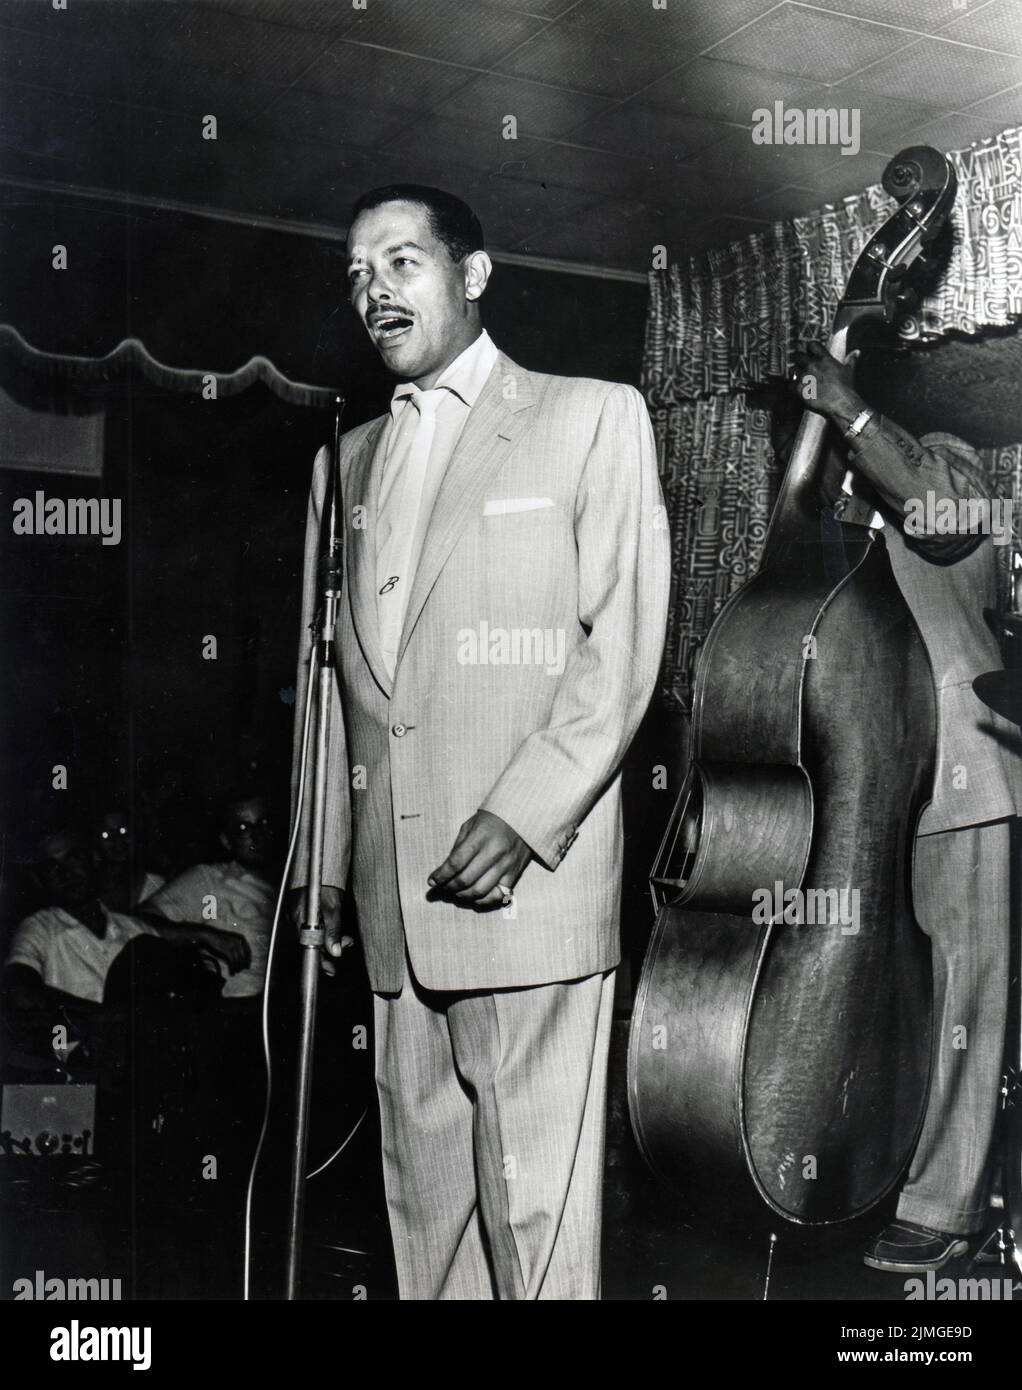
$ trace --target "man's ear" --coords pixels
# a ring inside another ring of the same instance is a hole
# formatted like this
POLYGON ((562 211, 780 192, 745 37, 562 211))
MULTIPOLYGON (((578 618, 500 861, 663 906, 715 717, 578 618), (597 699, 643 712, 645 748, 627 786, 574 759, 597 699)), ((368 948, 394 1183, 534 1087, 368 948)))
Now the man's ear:
POLYGON ((223 848, 229 852, 232 850, 231 842, 226 833, 221 831, 218 835, 218 839, 223 848))
POLYGON ((472 302, 477 301, 485 291, 492 269, 492 264, 486 252, 481 250, 472 253, 464 259, 464 274, 466 299, 472 302))

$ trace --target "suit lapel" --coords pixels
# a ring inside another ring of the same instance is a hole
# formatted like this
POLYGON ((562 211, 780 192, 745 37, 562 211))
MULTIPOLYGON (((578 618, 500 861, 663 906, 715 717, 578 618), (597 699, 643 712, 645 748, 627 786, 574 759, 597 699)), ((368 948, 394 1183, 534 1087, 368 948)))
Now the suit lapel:
POLYGON ((346 555, 352 618, 362 651, 376 681, 389 699, 393 686, 379 644, 379 625, 377 605, 376 552, 376 530, 381 468, 374 465, 377 448, 388 416, 383 416, 371 425, 355 452, 347 472, 347 494, 345 501, 348 521, 346 555), (352 524, 353 508, 357 506, 365 507, 365 526, 355 528, 352 524))
POLYGON ((447 468, 430 518, 408 605, 397 659, 399 663, 424 605, 465 525, 481 508, 487 488, 513 444, 530 419, 529 410, 536 398, 530 375, 501 353, 469 416, 447 468), (513 382, 513 398, 507 399, 509 383, 513 382))

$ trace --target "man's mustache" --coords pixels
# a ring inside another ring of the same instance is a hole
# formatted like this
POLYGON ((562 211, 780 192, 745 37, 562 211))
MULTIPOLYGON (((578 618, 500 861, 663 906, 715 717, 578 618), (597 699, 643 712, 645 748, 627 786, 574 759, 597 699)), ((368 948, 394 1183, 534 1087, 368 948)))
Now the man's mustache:
POLYGON ((372 323, 381 318, 386 318, 398 316, 412 318, 414 317, 413 311, 402 306, 395 306, 385 308, 380 308, 369 311, 366 316, 366 321, 372 323))

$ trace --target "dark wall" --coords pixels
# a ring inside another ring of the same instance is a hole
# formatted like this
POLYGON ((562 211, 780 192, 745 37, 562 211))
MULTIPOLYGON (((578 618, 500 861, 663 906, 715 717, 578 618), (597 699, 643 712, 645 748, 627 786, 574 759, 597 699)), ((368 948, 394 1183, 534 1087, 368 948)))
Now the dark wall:
MULTIPOLYGON (((64 537, 4 538, 2 566, 5 668, 2 755, 8 774, 8 811, 21 830, 50 815, 90 815, 110 800, 138 802, 168 775, 177 787, 174 817, 181 855, 194 853, 213 797, 255 763, 279 784, 289 758, 298 620, 299 569, 308 483, 315 451, 332 433, 330 412, 286 404, 262 387, 213 402, 160 389, 138 374, 87 385, 47 384, 8 354, 0 354, 0 381, 27 402, 43 393, 55 410, 107 410, 106 455, 103 482, 0 470, 0 508, 40 487, 50 496, 120 496, 125 534, 118 548, 64 537), (69 795, 52 792, 48 771, 56 761, 69 764, 69 795), (203 638, 217 637, 217 661, 202 659, 203 638)), ((338 387, 348 396, 348 427, 384 409, 392 385, 345 302, 342 252, 331 243, 188 218, 115 214, 70 205, 44 204, 6 210, 1 249, 3 265, 20 269, 2 276, 0 316, 41 349, 94 356, 132 334, 168 364, 223 373, 262 353, 294 379, 338 387), (51 269, 52 246, 67 245, 69 270, 51 269)), ((498 265, 485 302, 486 324, 497 343, 528 368, 638 382, 646 298, 645 286, 498 265)))
MULTIPOLYGON (((347 385, 352 398, 352 418, 374 412, 389 393, 385 371, 347 303, 344 247, 336 242, 161 212, 113 211, 85 203, 57 202, 33 193, 23 205, 7 206, 0 222, 0 248, 7 271, 0 275, 0 316, 42 349, 89 355, 105 354, 124 336, 140 336, 152 354, 168 364, 225 373, 255 354, 266 355, 289 377, 327 386, 347 385), (67 247, 68 269, 51 268, 55 245, 67 247)), ((499 345, 528 369, 638 382, 647 294, 645 285, 497 264, 484 304, 484 321, 499 345)))

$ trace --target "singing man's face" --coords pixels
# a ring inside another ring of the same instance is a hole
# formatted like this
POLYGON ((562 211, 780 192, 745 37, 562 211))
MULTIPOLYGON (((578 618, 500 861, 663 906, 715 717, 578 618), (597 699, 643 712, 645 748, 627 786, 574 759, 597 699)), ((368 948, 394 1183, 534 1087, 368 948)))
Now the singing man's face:
POLYGON ((359 214, 349 233, 348 246, 350 299, 389 371, 401 378, 411 380, 427 390, 447 365, 478 337, 479 327, 475 303, 485 287, 485 271, 480 270, 481 261, 489 264, 484 254, 455 262, 446 246, 432 233, 427 209, 416 203, 393 201, 359 214))

